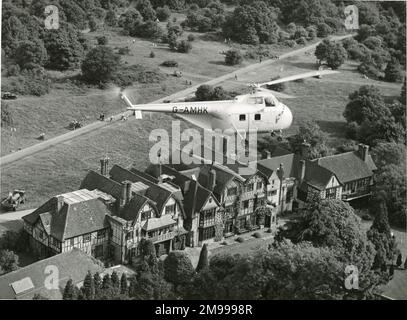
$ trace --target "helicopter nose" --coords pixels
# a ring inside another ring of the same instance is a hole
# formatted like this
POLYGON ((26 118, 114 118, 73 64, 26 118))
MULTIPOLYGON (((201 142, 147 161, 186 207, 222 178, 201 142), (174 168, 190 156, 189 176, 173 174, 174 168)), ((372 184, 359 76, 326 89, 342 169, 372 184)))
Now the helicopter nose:
POLYGON ((287 107, 286 106, 286 111, 285 120, 286 128, 289 128, 291 125, 293 120, 293 116, 291 110, 287 107))

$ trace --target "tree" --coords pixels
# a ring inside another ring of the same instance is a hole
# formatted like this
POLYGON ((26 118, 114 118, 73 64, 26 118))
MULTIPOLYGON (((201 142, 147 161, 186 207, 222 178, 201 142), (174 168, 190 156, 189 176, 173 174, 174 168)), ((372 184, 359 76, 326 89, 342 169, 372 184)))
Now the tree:
POLYGON ((330 35, 333 31, 331 27, 325 23, 319 23, 317 26, 317 36, 321 38, 324 38, 330 35))
POLYGON ((76 300, 77 297, 76 288, 73 283, 72 279, 69 279, 64 289, 63 296, 63 300, 76 300))
POLYGON ((143 21, 143 17, 141 16, 140 12, 133 8, 129 8, 126 12, 121 15, 118 23, 120 27, 131 36, 135 36, 137 33, 138 28, 142 25, 143 21))
POLYGON ((139 247, 140 256, 144 258, 147 258, 151 256, 156 257, 156 252, 155 247, 152 241, 144 238, 143 237, 140 241, 139 245, 138 249, 139 247))
POLYGON ((94 280, 89 270, 87 274, 85 277, 82 289, 83 295, 85 299, 89 300, 93 300, 95 297, 95 289, 94 280))
POLYGON ((136 35, 144 38, 157 39, 161 38, 163 36, 164 32, 162 28, 160 26, 156 21, 148 20, 148 21, 138 26, 134 33, 136 35))
POLYGON ((346 51, 340 42, 336 42, 328 40, 329 39, 324 39, 316 48, 315 53, 316 57, 321 61, 326 61, 327 65, 333 69, 337 69, 341 65, 342 65, 347 58, 347 53, 346 51))
POLYGON ((34 39, 33 41, 26 40, 20 42, 16 50, 15 56, 17 64, 23 69, 30 65, 34 64, 40 66, 44 66, 48 58, 47 52, 45 48, 42 40, 38 39, 34 39))
POLYGON ((100 295, 102 288, 102 280, 100 276, 99 272, 96 272, 93 276, 94 289, 94 293, 95 299, 98 299, 100 295))
POLYGON ((107 45, 108 41, 108 38, 105 36, 99 36, 98 38, 97 36, 97 41, 98 45, 107 45))
POLYGON ((227 51, 225 57, 225 63, 228 65, 236 65, 241 63, 243 59, 243 57, 240 51, 236 49, 231 49, 227 51))
POLYGON ((163 6, 165 7, 160 7, 156 9, 156 13, 157 17, 161 22, 165 21, 169 20, 168 19, 171 15, 171 11, 168 6, 163 6))
POLYGON ((235 41, 249 44, 264 43, 273 43, 277 37, 278 30, 278 26, 276 22, 278 13, 274 7, 268 6, 263 1, 256 1, 249 5, 244 4, 235 8, 232 14, 229 15, 223 25, 223 33, 226 38, 230 38, 235 41))
POLYGON ((98 46, 89 51, 84 60, 81 67, 83 77, 87 82, 92 83, 102 83, 107 82, 113 78, 113 76, 118 69, 120 62, 120 56, 116 55, 110 47, 104 46, 98 46))
POLYGON ((1 249, 3 250, 0 250, 0 274, 11 272, 18 269, 19 265, 19 257, 13 251, 5 249, 1 249))
POLYGON ((128 295, 129 293, 129 288, 128 283, 127 276, 125 272, 123 272, 120 279, 120 293, 124 295, 128 295))
MULTIPOLYGON (((349 204, 337 199, 320 199, 317 195, 307 201, 306 207, 300 212, 300 216, 296 221, 289 225, 289 229, 280 231, 282 237, 290 239, 294 242, 309 241, 315 246, 320 247, 329 247, 334 249, 337 253, 337 257, 340 261, 357 266, 360 274, 369 271, 372 265, 374 256, 374 249, 372 244, 368 239, 366 234, 362 227, 360 218, 355 214, 354 210, 349 204)), ((360 280, 365 281, 367 277, 360 280)))
POLYGON ((327 147, 327 135, 322 131, 317 123, 313 121, 307 121, 299 127, 297 134, 292 137, 289 141, 292 150, 297 153, 301 153, 304 143, 309 144, 307 159, 313 159, 329 155, 332 153, 332 150, 327 147))
POLYGON ((191 51, 192 47, 192 46, 191 42, 185 40, 181 40, 181 41, 177 43, 177 51, 183 53, 189 53, 191 51))
POLYGON ((194 275, 195 271, 190 260, 187 255, 183 252, 177 251, 171 251, 168 255, 164 262, 164 273, 165 279, 169 282, 174 284, 175 286, 187 284, 191 280, 193 275, 194 275))
POLYGON ((44 42, 49 58, 47 65, 48 68, 59 70, 64 70, 78 67, 83 57, 84 49, 80 41, 80 38, 77 30, 71 24, 60 24, 60 28, 49 30, 45 35, 44 42))
POLYGON ((399 99, 402 104, 406 105, 406 77, 404 77, 403 85, 402 88, 400 96, 400 99, 399 99))
POLYGON ((135 275, 133 275, 130 279, 130 284, 128 290, 130 298, 131 297, 136 297, 138 289, 138 284, 137 279, 135 275))
POLYGON ((118 20, 116 14, 114 10, 111 9, 107 11, 105 18, 105 23, 109 26, 114 27, 118 24, 118 20))
POLYGON ((397 82, 401 80, 402 78, 402 68, 399 62, 396 58, 393 57, 387 65, 385 71, 384 70, 385 76, 385 80, 389 82, 397 82))
POLYGON ((138 0, 135 8, 138 10, 145 21, 155 21, 157 17, 155 12, 149 0, 138 0))
POLYGON ((120 293, 120 280, 116 271, 113 271, 111 275, 111 280, 113 292, 116 295, 120 293))
POLYGON ((25 26, 17 16, 11 16, 6 18, 3 10, 2 29, 2 48, 7 56, 13 55, 18 45, 19 41, 24 41, 29 39, 29 32, 25 26))
POLYGON ((208 253, 207 244, 204 244, 201 250, 199 259, 198 264, 196 268, 196 271, 199 272, 209 267, 208 253))
POLYGON ((396 264, 397 267, 400 268, 402 264, 402 255, 400 252, 397 257, 396 264))

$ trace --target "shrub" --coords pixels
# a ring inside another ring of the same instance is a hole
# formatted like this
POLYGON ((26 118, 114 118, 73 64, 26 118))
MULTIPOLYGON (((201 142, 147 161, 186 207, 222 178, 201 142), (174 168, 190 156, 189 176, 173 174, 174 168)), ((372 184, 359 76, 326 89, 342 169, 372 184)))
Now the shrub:
POLYGON ((321 38, 324 38, 331 34, 333 31, 331 27, 325 23, 319 23, 317 26, 317 36, 321 38))
POLYGON ((177 62, 173 60, 169 60, 162 62, 162 64, 160 65, 167 67, 178 67, 178 62, 177 62))
POLYGON ((305 37, 300 37, 302 38, 298 38, 296 41, 297 44, 301 45, 305 45, 306 43, 307 42, 305 37))
POLYGON ((98 38, 97 36, 97 41, 98 45, 107 45, 108 41, 108 38, 105 36, 99 36, 98 38))
POLYGON ((189 34, 187 38, 189 42, 191 42, 195 40, 195 36, 193 34, 189 34))
POLYGON ((33 41, 24 41, 20 42, 17 48, 15 53, 15 57, 16 61, 21 68, 27 68, 27 65, 34 64, 40 66, 44 66, 48 58, 47 52, 45 48, 42 40, 37 39, 33 41))
POLYGON ((129 86, 136 82, 141 83, 158 83, 164 79, 164 75, 157 69, 152 69, 145 67, 141 65, 134 65, 130 66, 123 66, 119 68, 114 74, 111 81, 120 87, 124 87, 129 86))
POLYGON ((172 283, 175 285, 180 285, 187 284, 192 278, 195 273, 195 271, 190 260, 186 254, 186 253, 178 251, 171 251, 168 255, 164 262, 164 276, 167 281, 172 283))
POLYGON ((188 41, 184 40, 181 40, 181 41, 177 43, 177 51, 183 53, 188 53, 190 52, 192 48, 192 44, 188 41))
POLYGON ((260 232, 255 232, 253 235, 253 237, 258 238, 262 238, 262 236, 260 232))
POLYGON ((12 112, 7 103, 2 103, 1 110, 1 126, 3 127, 8 126, 12 126, 14 122, 13 120, 13 116, 12 112))
POLYGON ((316 38, 317 36, 317 28, 315 26, 311 25, 306 28, 308 35, 307 33, 307 38, 308 40, 312 40, 316 38))
POLYGON ((122 47, 118 49, 118 54, 123 55, 129 55, 130 53, 130 49, 127 45, 126 47, 122 47))
POLYGON ((152 50, 149 55, 151 57, 149 58, 154 58, 155 56, 155 54, 152 50))
POLYGON ((35 70, 28 70, 31 72, 25 72, 17 76, 8 78, 6 82, 2 82, 2 87, 1 89, 3 92, 8 91, 25 95, 30 95, 41 96, 49 92, 51 86, 51 82, 49 78, 44 74, 36 74, 35 70))
POLYGON ((290 47, 294 47, 296 45, 296 41, 295 40, 287 39, 289 40, 285 40, 283 43, 284 45, 290 47))
POLYGON ((226 52, 225 59, 225 63, 228 65, 236 65, 241 63, 243 59, 243 57, 240 51, 236 49, 231 49, 226 52))
POLYGON ((114 53, 110 47, 104 46, 98 46, 89 51, 84 60, 81 67, 84 80, 90 83, 105 83, 112 79, 119 66, 120 62, 120 57, 114 53))
POLYGON ((236 237, 236 241, 240 243, 242 243, 246 240, 242 237, 238 237, 237 239, 236 237))
POLYGON ((167 21, 168 19, 171 15, 171 11, 168 6, 164 6, 156 9, 156 13, 157 17, 160 21, 167 21))

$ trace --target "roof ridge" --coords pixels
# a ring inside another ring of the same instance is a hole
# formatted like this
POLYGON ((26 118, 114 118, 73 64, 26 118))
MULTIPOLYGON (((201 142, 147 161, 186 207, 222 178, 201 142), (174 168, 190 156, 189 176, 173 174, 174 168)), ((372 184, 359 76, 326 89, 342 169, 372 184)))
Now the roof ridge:
POLYGON ((351 154, 351 153, 353 154, 358 151, 356 150, 352 151, 349 151, 341 153, 336 154, 323 157, 319 158, 317 158, 310 161, 314 162, 318 162, 318 160, 323 159, 329 158, 331 157, 335 157, 347 154, 351 154))

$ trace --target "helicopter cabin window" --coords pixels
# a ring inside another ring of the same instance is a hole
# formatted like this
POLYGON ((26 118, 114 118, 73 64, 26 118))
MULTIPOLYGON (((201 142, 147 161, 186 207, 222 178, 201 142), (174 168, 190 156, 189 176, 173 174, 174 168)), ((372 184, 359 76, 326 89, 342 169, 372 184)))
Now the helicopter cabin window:
POLYGON ((251 104, 263 104, 263 102, 264 102, 262 97, 251 97, 248 99, 248 103, 251 104))
POLYGON ((255 114, 254 119, 255 120, 261 120, 261 114, 255 114))
POLYGON ((276 106, 275 102, 273 98, 268 97, 266 98, 265 99, 265 103, 266 107, 272 107, 276 106))
POLYGON ((246 115, 244 114, 240 114, 239 117, 239 121, 245 121, 246 119, 246 115))

